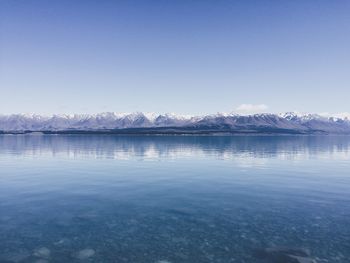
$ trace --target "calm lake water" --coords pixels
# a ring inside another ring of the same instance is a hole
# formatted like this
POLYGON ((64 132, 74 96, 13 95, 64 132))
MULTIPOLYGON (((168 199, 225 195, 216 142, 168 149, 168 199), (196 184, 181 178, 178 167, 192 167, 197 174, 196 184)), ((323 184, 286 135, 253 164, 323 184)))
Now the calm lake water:
POLYGON ((223 262, 248 263, 273 262, 272 259, 257 256, 256 250, 277 247, 303 248, 310 250, 310 257, 319 262, 350 263, 350 137, 334 136, 236 136, 232 137, 178 136, 75 136, 5 135, 0 137, 0 262, 60 262, 122 262, 169 263, 223 262))

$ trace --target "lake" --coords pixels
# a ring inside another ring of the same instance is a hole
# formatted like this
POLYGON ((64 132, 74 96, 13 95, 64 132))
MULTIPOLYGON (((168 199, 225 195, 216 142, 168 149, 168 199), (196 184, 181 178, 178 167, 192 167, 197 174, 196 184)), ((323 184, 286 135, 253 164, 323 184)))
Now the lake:
POLYGON ((281 262, 277 257, 260 253, 266 249, 295 248, 308 252, 306 257, 317 262, 350 263, 350 137, 342 136, 141 136, 83 135, 1 135, 0 140, 0 262, 35 262, 39 263, 52 262, 123 262, 172 263, 221 262, 250 263, 281 262))

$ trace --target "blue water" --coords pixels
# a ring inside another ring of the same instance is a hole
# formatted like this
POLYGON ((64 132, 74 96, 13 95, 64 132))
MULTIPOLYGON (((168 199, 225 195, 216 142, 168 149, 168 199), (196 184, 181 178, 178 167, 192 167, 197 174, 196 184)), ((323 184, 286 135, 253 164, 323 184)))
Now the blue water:
POLYGON ((177 136, 120 136, 2 135, 0 139, 0 262, 91 262, 172 263, 221 262, 258 263, 271 261, 256 256, 256 249, 284 246, 309 249, 311 257, 319 262, 350 262, 350 137, 332 136, 237 136, 233 137, 177 136))

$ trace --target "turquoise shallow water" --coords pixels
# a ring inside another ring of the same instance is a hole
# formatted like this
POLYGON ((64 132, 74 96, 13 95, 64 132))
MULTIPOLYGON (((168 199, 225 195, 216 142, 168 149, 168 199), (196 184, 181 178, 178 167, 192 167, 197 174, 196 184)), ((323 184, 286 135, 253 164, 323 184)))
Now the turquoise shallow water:
POLYGON ((0 137, 0 263, 11 262, 145 262, 149 263, 208 262, 273 263, 272 259, 257 257, 256 250, 274 247, 292 247, 309 249, 311 257, 319 262, 350 262, 350 137, 334 136, 237 136, 233 137, 177 136, 75 136, 5 135, 0 137))

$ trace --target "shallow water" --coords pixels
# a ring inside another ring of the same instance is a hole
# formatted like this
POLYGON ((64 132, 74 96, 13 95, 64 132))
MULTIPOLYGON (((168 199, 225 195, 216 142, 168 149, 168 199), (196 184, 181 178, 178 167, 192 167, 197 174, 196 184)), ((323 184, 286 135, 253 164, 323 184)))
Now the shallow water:
POLYGON ((309 249, 312 258, 320 262, 350 262, 350 137, 332 136, 237 136, 233 137, 177 136, 75 136, 5 135, 0 137, 0 262, 145 262, 149 263, 202 262, 236 262, 257 263, 270 261, 256 256, 256 249, 285 246, 309 249))

